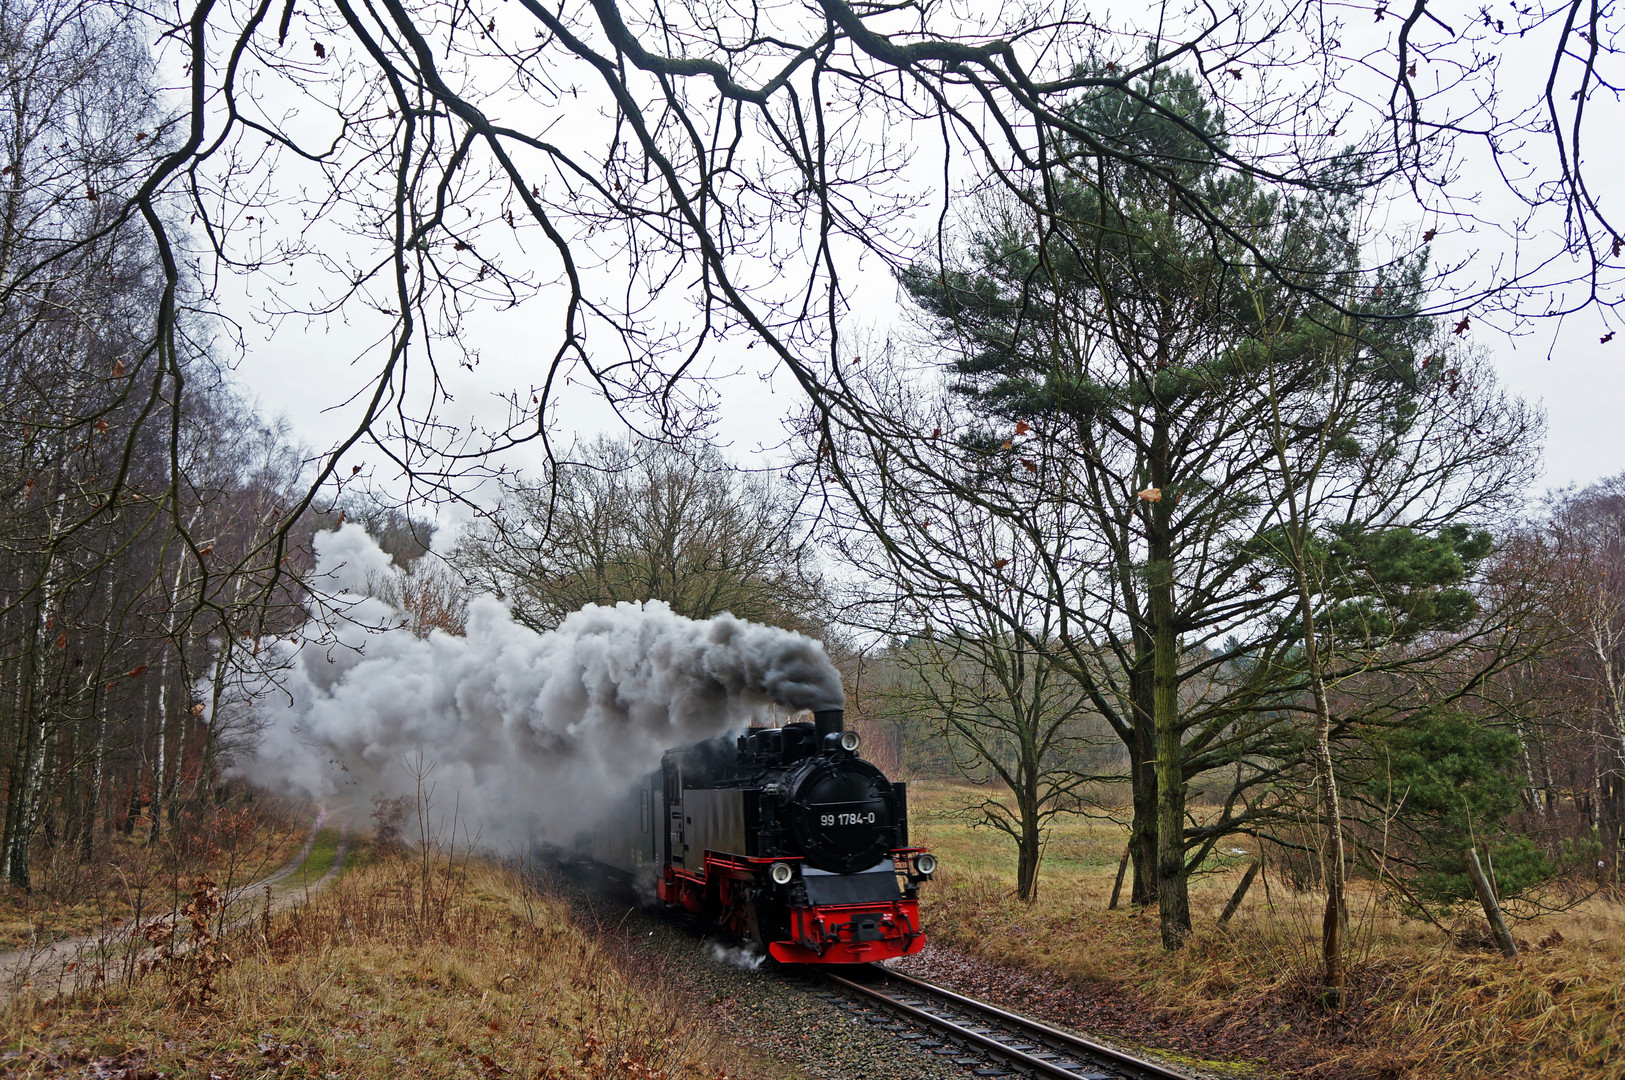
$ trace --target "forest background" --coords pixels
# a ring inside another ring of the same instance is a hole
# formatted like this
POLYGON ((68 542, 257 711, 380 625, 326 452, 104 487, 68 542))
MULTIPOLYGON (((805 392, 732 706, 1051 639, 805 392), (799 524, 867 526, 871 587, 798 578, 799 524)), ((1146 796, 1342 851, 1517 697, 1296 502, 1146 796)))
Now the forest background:
POLYGON ((1484 897, 1516 918, 1619 895, 1625 781, 1625 473, 1537 497, 1543 419, 1471 344, 1474 319, 1518 327, 1567 312, 1612 318, 1621 242, 1580 168, 1584 109, 1612 58, 1611 10, 1527 12, 1460 25, 1420 4, 1359 75, 1397 88, 1370 136, 1337 136, 1340 40, 1302 41, 1238 18, 1108 33, 1070 12, 1041 24, 876 27, 897 13, 821 3, 800 51, 748 33, 731 47, 760 54, 730 67, 661 14, 683 49, 655 56, 612 3, 564 15, 528 8, 537 49, 561 48, 604 82, 594 106, 619 132, 599 159, 496 120, 482 58, 511 64, 532 103, 561 92, 489 24, 449 11, 199 7, 175 13, 48 0, 0 4, 7 97, 0 255, 0 738, 0 869, 15 904, 108 891, 114 847, 139 839, 177 859, 219 843, 248 792, 229 775, 256 732, 238 691, 256 680, 258 642, 304 624, 321 588, 306 575, 315 531, 359 519, 407 571, 379 585, 419 634, 457 633, 470 590, 495 592, 538 630, 585 603, 658 599, 697 619, 725 611, 814 633, 838 655, 870 754, 901 775, 968 780, 964 815, 1010 838, 1018 898, 1035 898, 1050 825, 1073 814, 1120 821, 1127 843, 1117 881, 1174 951, 1193 933, 1188 887, 1238 841, 1295 888, 1324 894, 1320 984, 1334 1005, 1345 993, 1348 881, 1359 877, 1422 918, 1484 897), (361 419, 328 449, 309 451, 246 399, 231 370, 261 363, 249 328, 333 327, 333 361, 376 315, 385 327, 345 406, 361 419), (1505 135, 1559 136, 1555 161, 1504 174, 1517 272, 1432 248, 1439 230, 1480 219, 1456 158, 1486 131, 1489 160, 1504 164, 1505 135), (503 386, 466 423, 448 418, 451 389, 480 368, 479 307, 530 301, 560 345, 532 384, 503 386), (732 461, 711 439, 740 340, 760 345, 800 394, 772 458, 732 461), (896 239, 920 214, 896 189, 914 176, 860 108, 940 121, 944 211, 924 243, 896 239), (1446 91, 1488 76, 1521 29, 1553 44, 1553 79, 1524 106, 1463 118, 1446 91), (866 324, 839 269, 860 249, 880 258, 907 318, 866 324), (560 422, 574 379, 633 431, 593 438, 560 422), (254 69, 317 103, 274 122, 254 69), (1416 193, 1417 222, 1393 227, 1377 208, 1395 183, 1416 193), (1021 59, 1037 34, 1068 60, 1036 83, 1021 59), (735 108, 701 136, 696 78, 735 108), (1451 73, 1421 92, 1417 65, 1451 73))

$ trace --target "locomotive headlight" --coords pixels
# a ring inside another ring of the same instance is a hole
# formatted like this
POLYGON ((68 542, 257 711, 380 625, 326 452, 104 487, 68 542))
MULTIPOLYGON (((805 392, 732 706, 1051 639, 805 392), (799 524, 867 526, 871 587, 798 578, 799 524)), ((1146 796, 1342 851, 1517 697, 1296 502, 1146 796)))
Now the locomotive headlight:
POLYGON ((839 744, 841 749, 849 753, 854 753, 858 750, 860 743, 860 737, 856 731, 847 730, 840 733, 839 744))
POLYGON ((789 864, 782 862, 772 864, 769 873, 773 882, 781 886, 789 884, 793 877, 793 870, 789 864))
POLYGON ((929 877, 937 870, 937 858, 929 852, 917 854, 914 860, 915 871, 922 876, 929 877))

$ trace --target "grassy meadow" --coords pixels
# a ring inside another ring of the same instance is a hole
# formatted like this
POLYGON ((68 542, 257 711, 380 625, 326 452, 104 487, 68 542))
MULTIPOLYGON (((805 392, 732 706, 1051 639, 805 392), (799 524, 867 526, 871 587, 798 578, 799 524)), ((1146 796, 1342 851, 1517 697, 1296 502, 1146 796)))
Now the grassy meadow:
MULTIPOLYGON (((242 1077, 523 1077, 541 1080, 645 1079, 722 1076, 729 1065, 709 1036, 659 991, 623 974, 613 955, 578 928, 566 903, 537 893, 512 869, 476 859, 438 857, 427 867, 415 852, 378 856, 364 849, 350 857, 337 881, 302 905, 219 943, 230 962, 207 962, 196 949, 142 978, 55 1002, 20 996, 6 1008, 0 1074, 21 1077, 60 1075, 242 1077)), ((319 877, 325 866, 311 865, 309 878, 319 877)), ((310 862, 323 859, 320 842, 310 862)))
POLYGON ((1594 896, 1570 911, 1520 923, 1513 930, 1524 946, 1519 960, 1510 963, 1488 947, 1462 947, 1484 923, 1481 911, 1464 906, 1439 926, 1405 916, 1369 882, 1354 882, 1351 898, 1350 1000, 1342 1012, 1331 1016, 1316 995, 1322 893, 1294 890, 1274 874, 1261 875, 1228 926, 1216 921, 1250 861, 1250 842, 1239 842, 1191 885, 1194 934, 1184 951, 1162 950, 1155 911, 1137 912, 1129 905, 1126 881, 1119 910, 1106 910, 1127 832, 1121 825, 1100 819, 1059 818, 1050 832, 1036 902, 1026 905, 1014 897, 1015 853, 1010 839, 953 813, 979 790, 939 781, 910 784, 911 838, 935 849, 942 868, 922 894, 927 930, 936 944, 1064 981, 1081 995, 1130 995, 1175 1028, 1220 1035, 1228 1045, 1249 1048, 1232 1059, 1240 1068, 1305 1076, 1613 1078, 1625 1073, 1625 906, 1594 896))
MULTIPOLYGON (((1216 919, 1253 855, 1239 842, 1192 884, 1194 935, 1182 952, 1161 949, 1155 911, 1107 907, 1125 837, 1121 824, 1089 818, 1057 818, 1046 846, 1038 900, 1027 905, 1013 897, 1014 852, 1009 840, 954 813, 977 789, 926 781, 911 785, 912 838, 935 849, 942 868, 921 894, 937 977, 988 978, 964 986, 1123 1043, 1155 1049, 1162 1057, 1249 1077, 1393 1078, 1498 1077, 1574 1080, 1620 1076, 1625 962, 1625 909, 1594 896, 1570 911, 1517 925, 1524 952, 1516 963, 1472 942, 1482 914, 1464 907, 1439 925, 1405 916, 1368 883, 1356 882, 1352 905, 1351 994, 1343 1011, 1328 1011, 1317 990, 1320 894, 1263 874, 1228 926, 1216 919), (1049 1008, 1056 1003, 1095 1003, 1088 1009, 1049 1008)), ((255 915, 226 940, 151 960, 149 974, 51 1001, 24 993, 0 1008, 0 1073, 7 1076, 388 1077, 403 1076, 586 1080, 737 1075, 752 1069, 669 989, 625 968, 614 944, 593 939, 564 901, 530 887, 515 869, 458 855, 379 850, 362 842, 329 885, 288 910, 255 915)), ((323 828, 286 886, 301 893, 334 865, 340 834, 323 828)), ((255 859, 286 857, 269 830, 255 859)))

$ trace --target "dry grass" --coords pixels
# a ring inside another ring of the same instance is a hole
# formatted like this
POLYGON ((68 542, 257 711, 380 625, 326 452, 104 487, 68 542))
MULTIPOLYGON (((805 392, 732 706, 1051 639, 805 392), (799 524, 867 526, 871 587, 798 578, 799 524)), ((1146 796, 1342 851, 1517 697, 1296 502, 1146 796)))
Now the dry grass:
POLYGON ((609 955, 574 925, 567 905, 529 890, 514 871, 487 863, 438 860, 427 870, 412 855, 358 860, 329 891, 223 945, 235 962, 215 977, 211 995, 196 993, 197 965, 179 964, 134 983, 58 1003, 18 1000, 5 1018, 3 1068, 18 1076, 47 1076, 67 1067, 88 1075, 235 1077, 428 1077, 623 1078, 716 1077, 732 1066, 670 1000, 622 975, 609 955))
POLYGON ((1483 921, 1480 913, 1465 908, 1446 924, 1455 941, 1427 922, 1408 919, 1371 885, 1357 885, 1351 906, 1353 1000, 1343 1015, 1329 1015, 1317 991, 1320 894, 1294 892, 1275 879, 1258 882, 1228 927, 1217 927, 1217 917, 1251 856, 1230 856, 1191 886, 1195 932, 1187 949, 1171 954, 1161 949, 1155 912, 1137 913, 1126 903, 1117 911, 1106 910, 1125 836, 1120 825, 1077 819, 1060 823, 1050 839, 1037 903, 1025 906, 1013 897, 1014 852, 1006 839, 948 814, 962 794, 949 785, 920 784, 911 787, 913 837, 938 851, 943 868, 923 896, 929 933, 967 952, 1133 992, 1183 1026, 1221 1035, 1225 1045, 1283 1060, 1274 1048, 1295 1044, 1296 1074, 1415 1077, 1496 1075, 1560 1080, 1619 1076, 1625 1068, 1621 1006, 1625 991, 1625 909, 1596 897, 1570 912, 1521 923, 1514 932, 1528 943, 1518 963, 1507 963, 1496 952, 1464 950, 1458 942, 1483 921))
POLYGON ((263 876, 292 859, 307 836, 310 818, 277 806, 263 803, 211 810, 206 820, 189 818, 157 844, 148 843, 145 827, 128 836, 117 830, 99 836, 90 860, 75 846, 37 849, 33 862, 34 889, 31 893, 0 885, 0 951, 44 945, 68 937, 100 934, 127 920, 172 911, 182 903, 196 877, 207 876, 227 890, 263 876))

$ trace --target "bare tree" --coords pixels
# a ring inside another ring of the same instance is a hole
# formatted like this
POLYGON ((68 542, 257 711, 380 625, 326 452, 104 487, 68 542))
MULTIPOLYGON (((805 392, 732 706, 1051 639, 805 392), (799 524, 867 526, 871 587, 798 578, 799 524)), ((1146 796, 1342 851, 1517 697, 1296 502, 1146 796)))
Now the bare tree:
POLYGON ((703 375, 743 337, 759 345, 825 419, 897 436, 846 393, 845 321, 865 256, 899 268, 936 243, 928 223, 968 192, 994 187, 1019 202, 1041 232, 1065 220, 1052 166, 1111 166, 1163 183, 1223 256, 1346 312, 1382 288, 1388 257, 1353 268, 1354 286, 1331 295, 1279 253, 1262 250, 1169 160, 1118 139, 1073 108, 1079 93, 1111 88, 1178 126, 1189 122, 1138 88, 1166 72, 1195 78, 1230 119, 1222 138, 1190 126, 1225 177, 1311 198, 1356 189, 1406 199, 1417 217, 1415 236, 1395 237, 1396 256, 1489 214, 1476 179, 1492 177, 1520 249, 1502 261, 1439 260, 1427 282, 1429 311, 1501 313, 1509 320, 1617 303, 1621 233, 1598 198, 1583 145, 1587 132, 1610 125, 1611 91, 1598 66, 1614 54, 1615 9, 1543 3, 1459 22, 1426 3, 1347 22, 1320 0, 1276 0, 1256 9, 1169 6, 1107 22, 1082 5, 1004 5, 988 11, 821 0, 786 8, 678 4, 433 2, 305 7, 267 0, 192 0, 168 9, 129 9, 175 49, 174 68, 187 72, 187 115, 137 191, 121 196, 115 222, 141 221, 154 235, 164 284, 136 371, 157 402, 178 374, 175 337, 189 286, 178 221, 196 230, 217 273, 249 277, 267 320, 349 318, 374 322, 380 336, 354 430, 330 448, 294 520, 358 447, 369 445, 420 488, 458 496, 457 478, 491 473, 502 450, 550 438, 549 413, 573 379, 593 386, 634 422, 689 432, 713 416, 717 401, 703 375), (507 421, 474 429, 445 419, 445 363, 475 359, 469 316, 482 305, 506 306, 543 295, 551 312, 533 386, 505 386, 507 421), (1525 68, 1532 41, 1550 61, 1549 79, 1526 92, 1500 72, 1503 56, 1525 68))
POLYGON ((532 485, 509 487, 499 509, 470 531, 452 558, 473 585, 511 600, 515 617, 538 629, 549 629, 584 604, 662 599, 680 614, 702 619, 727 611, 742 618, 822 634, 826 616, 823 584, 797 526, 795 508, 783 488, 765 474, 750 475, 728 464, 712 446, 690 452, 666 445, 603 437, 583 448, 579 464, 559 466, 532 485))
POLYGON ((966 567, 967 589, 1003 594, 1028 633, 1013 633, 989 604, 948 601, 933 591, 916 592, 892 575, 899 592, 887 604, 871 593, 869 603, 848 612, 848 619, 884 614, 876 628, 914 627, 907 636, 895 639, 872 678, 868 707, 907 717, 916 732, 943 741, 961 775, 981 785, 995 785, 995 793, 977 795, 962 808, 974 822, 1007 835, 1017 853, 1016 891, 1022 901, 1036 900, 1048 825, 1056 816, 1077 810, 1079 789, 1092 779, 1083 762, 1097 742, 1113 738, 1070 671, 1066 650, 1056 637, 1061 604, 1043 595, 1047 577, 1038 567, 1013 568, 1007 533, 990 520, 965 513, 943 513, 933 523, 938 530, 961 532, 959 540, 981 550, 980 564, 966 567), (1027 579, 1032 587, 1010 589, 1010 579, 1027 579), (963 534, 970 529, 981 533, 974 539, 963 534))
POLYGON ((1565 773, 1577 800, 1584 800, 1586 825, 1607 846, 1609 862, 1617 867, 1625 842, 1625 677, 1625 477, 1612 476, 1586 488, 1558 493, 1552 500, 1535 536, 1554 564, 1546 574, 1556 587, 1554 611, 1563 632, 1546 656, 1544 679, 1555 681, 1559 690, 1550 697, 1545 719, 1557 729, 1546 750, 1561 755, 1562 761, 1543 761, 1543 774, 1565 773))
POLYGON ((161 505, 128 498, 154 479, 147 464, 161 434, 141 421, 154 404, 131 392, 132 347, 149 321, 158 278, 150 236, 119 209, 152 159, 151 149, 130 140, 135 131, 159 134, 145 51, 136 39, 99 14, 72 3, 0 4, 0 67, 6 86, 0 114, 0 349, 0 487, 6 506, 0 521, 0 601, 5 677, 0 712, 10 755, 1 871, 12 885, 30 886, 28 844, 50 807, 47 797, 54 768, 78 746, 78 729, 100 713, 104 672, 123 657, 125 644, 102 629, 131 631, 144 574, 137 566, 121 581, 109 566, 132 540, 161 522, 161 505))

